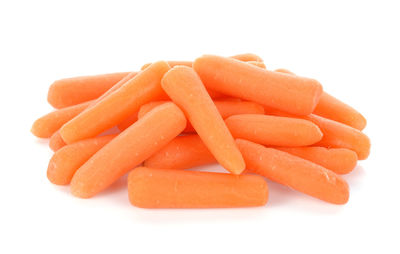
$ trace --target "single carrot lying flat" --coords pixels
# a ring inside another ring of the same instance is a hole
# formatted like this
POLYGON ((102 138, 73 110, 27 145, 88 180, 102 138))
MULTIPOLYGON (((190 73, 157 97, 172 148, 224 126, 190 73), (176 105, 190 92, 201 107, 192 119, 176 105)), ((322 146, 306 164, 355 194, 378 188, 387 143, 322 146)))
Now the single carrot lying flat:
POLYGON ((62 137, 67 144, 91 137, 95 137, 102 132, 118 124, 139 110, 140 106, 150 101, 159 99, 166 96, 161 87, 160 82, 165 72, 169 70, 168 64, 162 61, 154 63, 146 69, 140 72, 133 78, 128 81, 118 89, 97 103, 92 107, 86 110, 64 125, 60 131, 62 137))
POLYGON ((85 198, 91 197, 105 189, 123 175, 149 157, 164 146, 179 134, 186 127, 186 119, 182 111, 174 103, 166 103, 154 109, 116 137, 95 154, 83 165, 76 172, 71 182, 71 190, 72 194, 78 197, 85 198))
POLYGON ((307 115, 312 113, 319 100, 322 93, 322 87, 318 81, 312 79, 270 71, 230 58, 206 55, 199 58, 194 62, 193 67, 207 88, 230 96, 252 101, 284 111, 299 115, 307 115))
POLYGON ((314 144, 321 140, 323 134, 315 123, 306 120, 294 118, 253 114, 243 114, 241 115, 237 115, 231 116, 225 120, 225 122, 233 137, 240 138, 248 140, 265 145, 274 146, 286 146, 284 147, 306 146, 314 144))
POLYGON ((268 199, 268 187, 266 182, 261 176, 253 175, 236 175, 221 173, 185 171, 165 169, 155 169, 140 167, 131 171, 128 178, 128 187, 129 199, 132 205, 144 208, 211 208, 234 207, 243 207, 262 206, 266 204, 268 199))
POLYGON ((60 131, 56 131, 50 138, 49 142, 49 146, 54 152, 58 151, 58 150, 66 145, 65 141, 62 138, 59 132, 60 131))
POLYGON ((343 204, 347 203, 349 196, 349 188, 347 183, 341 177, 329 170, 321 166, 288 153, 271 148, 267 148, 261 145, 245 140, 237 139, 236 142, 246 161, 246 168, 250 171, 264 176, 274 181, 287 186, 304 193, 322 200, 335 204, 343 204))
POLYGON ((239 174, 246 168, 242 157, 234 142, 233 138, 225 124, 219 112, 198 76, 192 68, 183 66, 176 66, 166 73, 162 80, 162 87, 171 99, 184 111, 187 118, 208 148, 222 166, 234 174, 239 174))
POLYGON ((48 166, 47 175, 48 179, 53 183, 59 185, 65 185, 69 184, 73 176, 78 169, 92 156, 100 149, 106 144, 113 139, 117 135, 108 135, 79 141, 73 144, 67 145, 55 152, 50 161, 48 166))

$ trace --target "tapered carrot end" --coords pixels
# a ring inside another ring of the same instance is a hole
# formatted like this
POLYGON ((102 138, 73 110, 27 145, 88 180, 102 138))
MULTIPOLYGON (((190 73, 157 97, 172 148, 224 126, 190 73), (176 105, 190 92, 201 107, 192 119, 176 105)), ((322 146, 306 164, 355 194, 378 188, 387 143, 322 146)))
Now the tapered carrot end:
POLYGON ((339 205, 343 205, 347 203, 349 199, 350 194, 349 189, 347 182, 341 179, 336 179, 337 183, 336 184, 336 196, 333 196, 331 200, 327 200, 328 202, 339 205), (337 181, 338 180, 340 181, 337 181))
POLYGON ((71 182, 70 190, 72 195, 76 197, 85 199, 93 197, 95 194, 90 193, 88 190, 87 186, 83 183, 76 181, 74 181, 74 177, 71 182))
POLYGON ((30 131, 31 131, 31 133, 37 137, 42 138, 49 138, 51 134, 49 134, 49 133, 46 129, 41 118, 38 118, 33 124, 30 131))
POLYGON ((62 138, 59 132, 60 131, 56 131, 51 137, 49 141, 49 146, 54 152, 58 151, 58 150, 66 145, 66 144, 62 138))
POLYGON ((50 182, 57 185, 68 185, 70 181, 70 179, 64 178, 66 177, 62 174, 60 174, 60 168, 59 161, 60 157, 58 156, 60 155, 59 153, 55 153, 50 160, 48 166, 47 173, 47 177, 50 182))

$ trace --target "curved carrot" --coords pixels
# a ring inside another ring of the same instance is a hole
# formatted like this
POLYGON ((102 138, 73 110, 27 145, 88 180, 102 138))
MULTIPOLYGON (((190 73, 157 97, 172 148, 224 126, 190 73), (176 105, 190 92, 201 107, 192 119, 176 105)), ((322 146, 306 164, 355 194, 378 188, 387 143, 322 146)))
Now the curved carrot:
POLYGON ((253 61, 258 62, 263 62, 263 59, 257 55, 250 53, 243 53, 245 54, 240 54, 229 57, 231 58, 245 62, 253 61))
POLYGON ((49 147, 55 152, 66 145, 66 144, 62 138, 59 132, 60 131, 56 131, 51 137, 49 141, 49 147))
POLYGON ((131 171, 128 178, 128 187, 129 199, 132 205, 144 208, 210 208, 233 207, 243 207, 262 206, 266 204, 268 199, 268 187, 266 182, 262 177, 255 175, 242 175, 238 176, 230 174, 207 172, 200 172, 163 169, 152 169, 143 167, 139 167, 131 171))
POLYGON ((128 81, 121 87, 102 100, 98 102, 92 107, 86 110, 64 125, 60 131, 62 137, 67 144, 95 136, 108 129, 118 124, 139 110, 140 106, 150 101, 159 99, 166 96, 161 87, 160 81, 165 72, 170 69, 166 62, 156 62, 146 69, 137 74, 136 76, 128 81))
POLYGON ((152 155, 152 154, 160 149, 178 135, 186 127, 186 119, 182 111, 174 103, 166 103, 154 109, 116 137, 95 154, 83 165, 76 172, 71 182, 71 190, 72 194, 78 197, 85 198, 91 197, 105 189, 120 177, 152 155))
POLYGON ((313 111, 322 93, 322 87, 318 81, 311 79, 266 70, 234 59, 215 56, 204 56, 195 60, 193 67, 203 81, 207 88, 227 95, 252 101, 284 111, 299 115, 308 115, 313 111))
POLYGON ((306 146, 314 144, 322 139, 322 133, 318 127, 318 126, 311 122, 301 119, 284 117, 253 114, 244 114, 240 115, 235 115, 226 119, 225 122, 233 137, 240 138, 248 140, 265 145, 276 146, 286 146, 290 147, 295 146, 306 146))
POLYGON ((335 204, 343 204, 347 203, 349 196, 349 188, 347 183, 339 176, 331 171, 311 162, 285 152, 280 151, 272 148, 267 148, 261 145, 245 140, 237 139, 236 142, 246 161, 246 168, 250 171, 264 176, 274 181, 287 186, 304 193, 322 200, 335 204))
POLYGON ((200 79, 191 67, 180 66, 176 66, 166 73, 162 80, 162 86, 165 91, 174 102, 183 109, 187 118, 211 152, 222 166, 234 174, 239 174, 244 170, 245 166, 242 156, 236 146, 232 136, 229 131, 224 122, 216 107, 203 85, 200 79))

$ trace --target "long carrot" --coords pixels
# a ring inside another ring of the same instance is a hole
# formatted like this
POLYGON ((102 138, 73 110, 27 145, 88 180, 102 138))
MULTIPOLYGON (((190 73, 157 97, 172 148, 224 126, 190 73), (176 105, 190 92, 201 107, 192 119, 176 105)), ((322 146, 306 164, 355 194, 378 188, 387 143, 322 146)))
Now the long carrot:
POLYGON ((266 204, 268 199, 268 187, 266 182, 262 177, 255 175, 242 175, 238 176, 230 174, 207 172, 184 171, 165 169, 153 169, 141 167, 131 171, 128 178, 128 190, 130 202, 137 207, 148 208, 210 208, 233 207, 243 207, 262 206, 266 204))
POLYGON ((322 93, 322 86, 315 80, 266 70, 234 59, 208 55, 199 58, 194 62, 193 67, 207 88, 227 95, 252 101, 284 111, 299 115, 308 115, 313 111, 322 93))
POLYGON ((234 174, 239 174, 244 170, 245 166, 242 156, 236 146, 232 136, 229 131, 224 122, 216 107, 203 85, 200 79, 192 68, 183 66, 176 66, 166 73, 162 80, 162 87, 172 100, 184 111, 187 118, 206 145, 221 165, 234 174))
POLYGON ((48 179, 53 183, 59 185, 65 185, 69 184, 73 176, 78 169, 92 156, 100 149, 115 137, 115 135, 108 135, 79 141, 75 143, 65 146, 55 152, 50 161, 48 166, 47 175, 48 179))
POLYGON ((349 188, 347 183, 341 177, 329 170, 323 167, 301 158, 272 148, 267 148, 261 145, 245 140, 237 139, 236 142, 246 161, 246 168, 250 171, 264 176, 274 181, 287 186, 304 193, 322 200, 335 204, 344 204, 348 201, 349 195, 349 188))
POLYGON ((321 140, 322 134, 318 126, 311 122, 302 119, 254 114, 243 114, 241 115, 235 115, 226 119, 225 122, 233 137, 240 138, 248 140, 265 145, 274 146, 294 147, 297 146, 306 146, 314 144, 321 140))
POLYGON ((152 155, 152 154, 160 149, 178 135, 186 127, 186 119, 182 111, 174 103, 166 103, 154 109, 123 132, 116 137, 95 154, 83 165, 78 170, 75 174, 71 182, 71 190, 72 194, 78 197, 85 198, 91 197, 105 189, 120 177, 152 155))
POLYGON ((165 62, 157 62, 138 74, 127 82, 121 87, 102 100, 98 102, 92 107, 86 110, 64 125, 60 131, 62 137, 67 144, 80 140, 93 137, 110 128, 118 124, 139 110, 140 106, 150 101, 159 99, 166 96, 161 87, 160 81, 165 72, 169 70, 169 65, 165 62))
POLYGON ((50 138, 49 143, 49 147, 55 152, 57 151, 66 145, 65 141, 62 138, 59 132, 60 131, 56 131, 50 138))
POLYGON ((82 103, 91 100, 98 98, 102 94, 127 75, 130 73, 128 72, 120 72, 122 73, 101 74, 103 75, 86 76, 76 77, 63 79, 55 81, 50 87, 48 93, 48 101, 53 107, 58 108, 62 108, 82 103))

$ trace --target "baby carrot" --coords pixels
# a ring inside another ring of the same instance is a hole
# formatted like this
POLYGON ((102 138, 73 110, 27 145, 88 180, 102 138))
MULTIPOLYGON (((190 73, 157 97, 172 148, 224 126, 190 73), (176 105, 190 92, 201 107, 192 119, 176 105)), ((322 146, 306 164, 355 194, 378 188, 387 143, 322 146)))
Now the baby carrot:
POLYGON ((229 57, 231 58, 245 62, 253 61, 256 62, 263 62, 263 59, 257 55, 250 53, 246 53, 244 54, 240 54, 229 57))
POLYGON ((64 125, 60 131, 62 137, 67 144, 95 136, 108 129, 118 124, 139 110, 140 106, 150 101, 159 99, 161 97, 166 96, 161 87, 160 81, 165 72, 169 70, 168 64, 162 61, 154 63, 148 68, 140 72, 118 89, 102 100, 98 102, 92 107, 86 110, 64 125))
POLYGON ((261 176, 253 175, 236 175, 221 173, 186 171, 166 169, 155 169, 140 167, 131 171, 128 178, 128 187, 129 199, 132 205, 143 208, 211 208, 234 207, 245 207, 262 206, 266 204, 268 199, 268 187, 266 182, 261 176))
POLYGON ((284 74, 296 75, 294 73, 286 69, 280 68, 281 69, 276 69, 275 72, 286 73, 284 74))
POLYGON ((285 117, 263 115, 257 114, 244 114, 240 115, 235 115, 226 119, 225 122, 233 137, 240 138, 248 140, 265 145, 276 146, 286 146, 290 147, 297 146, 306 146, 311 145, 321 140, 322 134, 318 126, 311 122, 301 119, 285 117))
POLYGON ((166 73, 162 80, 162 86, 165 91, 174 102, 183 109, 187 118, 208 148, 222 166, 234 174, 239 174, 246 168, 242 157, 234 142, 233 138, 225 124, 215 105, 203 85, 200 79, 192 68, 184 66, 176 66, 166 73))
POLYGON ((266 67, 264 63, 264 62, 253 61, 249 61, 246 63, 251 64, 255 66, 259 67, 263 69, 266 69, 266 67))
POLYGON ((336 148, 314 147, 281 147, 276 149, 283 151, 302 158, 308 160, 324 167, 338 174, 346 174, 351 172, 355 167, 357 163, 357 154, 353 151, 348 149, 342 148, 336 148))
MULTIPOLYGON (((138 112, 136 112, 130 116, 123 121, 119 124, 117 126, 120 131, 124 131, 126 129, 138 120, 138 112)), ((145 105, 147 105, 146 103, 145 105)))
POLYGON ((322 200, 335 204, 344 204, 348 201, 349 195, 349 188, 347 183, 341 177, 329 170, 323 167, 301 158, 272 148, 267 148, 261 145, 245 140, 237 139, 236 142, 246 161, 246 168, 250 171, 264 176, 274 181, 287 186, 304 193, 322 200))
POLYGON ((66 144, 62 138, 59 132, 60 131, 56 131, 51 137, 49 141, 49 147, 55 152, 66 145, 66 144))
POLYGON ((108 135, 79 141, 75 143, 65 146, 55 152, 50 161, 48 166, 47 175, 48 179, 53 183, 59 185, 65 185, 69 184, 73 176, 78 169, 92 156, 101 148, 115 137, 115 135, 108 135))
POLYGON ((98 98, 102 94, 127 75, 130 73, 128 72, 120 72, 122 73, 101 74, 103 75, 86 76, 76 77, 63 79, 55 81, 50 87, 48 93, 48 101, 53 107, 58 108, 62 108, 82 103, 91 100, 98 98))
POLYGON ((227 95, 252 101, 284 111, 299 115, 308 115, 313 111, 322 93, 322 87, 318 81, 312 79, 270 71, 239 61, 234 59, 208 55, 199 58, 195 60, 193 67, 203 81, 207 88, 227 95))
MULTIPOLYGON (((167 62, 171 68, 175 66, 180 65, 191 67, 192 67, 192 62, 190 61, 167 61, 167 62)), ((148 63, 144 65, 141 68, 141 70, 143 70, 150 66, 151 64, 152 63, 148 63)))
POLYGON ((105 189, 120 177, 152 155, 152 154, 160 149, 178 135, 186 127, 186 119, 182 111, 174 103, 165 103, 150 112, 116 137, 95 154, 84 164, 77 170, 71 182, 71 190, 72 194, 78 197, 85 198, 91 197, 105 189))

